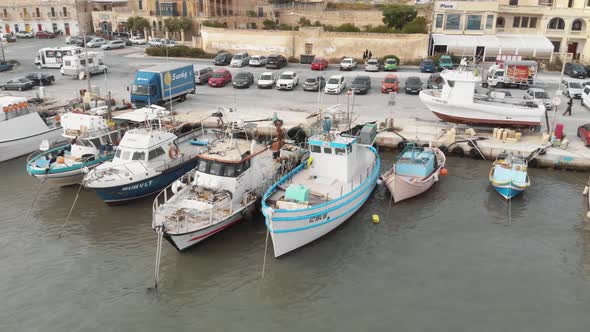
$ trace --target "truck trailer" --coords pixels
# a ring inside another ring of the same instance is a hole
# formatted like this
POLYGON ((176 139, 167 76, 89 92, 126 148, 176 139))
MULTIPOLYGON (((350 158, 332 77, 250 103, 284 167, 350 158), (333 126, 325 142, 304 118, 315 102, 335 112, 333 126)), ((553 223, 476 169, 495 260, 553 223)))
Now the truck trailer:
POLYGON ((489 68, 486 80, 482 85, 485 88, 489 86, 500 88, 519 87, 517 88, 525 89, 535 84, 538 67, 538 63, 535 61, 504 61, 494 65, 489 68))
POLYGON ((171 63, 152 66, 137 71, 131 90, 130 100, 134 104, 139 107, 152 104, 162 105, 174 101, 182 101, 186 100, 186 95, 190 93, 195 94, 195 78, 192 64, 178 64, 171 63))

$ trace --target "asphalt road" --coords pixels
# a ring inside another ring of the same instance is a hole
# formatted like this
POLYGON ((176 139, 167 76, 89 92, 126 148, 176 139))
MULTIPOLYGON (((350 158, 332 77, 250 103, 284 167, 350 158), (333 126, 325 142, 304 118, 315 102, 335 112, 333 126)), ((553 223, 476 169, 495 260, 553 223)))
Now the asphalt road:
MULTIPOLYGON (((416 95, 397 94, 395 105, 389 105, 392 96, 380 93, 380 82, 386 76, 384 72, 370 73, 364 72, 360 66, 354 71, 339 71, 337 65, 332 65, 324 72, 311 71, 309 65, 291 64, 280 70, 272 70, 277 74, 286 70, 296 71, 300 77, 300 84, 292 91, 283 91, 259 89, 254 86, 247 89, 235 89, 230 85, 220 88, 213 88, 206 86, 198 86, 196 95, 191 95, 186 102, 173 105, 174 110, 178 112, 195 112, 207 114, 221 107, 228 109, 232 108, 234 117, 253 118, 267 117, 276 112, 281 116, 297 116, 317 111, 319 107, 340 104, 345 107, 349 106, 360 115, 361 120, 381 120, 392 115, 397 118, 417 118, 428 121, 439 121, 420 101, 416 95), (328 78, 332 75, 340 74, 344 76, 348 86, 356 75, 367 75, 371 77, 372 88, 368 94, 355 96, 354 101, 343 93, 339 95, 328 95, 302 91, 302 82, 307 78, 319 75, 328 78)), ((198 68, 209 66, 215 69, 211 60, 198 60, 154 58, 145 56, 142 46, 133 46, 120 50, 104 51, 108 74, 91 76, 91 85, 99 87, 102 95, 109 90, 113 97, 119 100, 129 100, 127 88, 132 83, 135 71, 148 66, 167 62, 192 63, 198 68)), ((64 99, 76 97, 79 90, 87 87, 87 82, 60 75, 59 70, 55 69, 38 70, 33 63, 37 51, 43 47, 65 45, 63 38, 37 40, 33 39, 20 40, 5 46, 6 60, 14 59, 21 63, 14 70, 0 73, 0 81, 4 81, 37 71, 52 73, 56 78, 55 84, 45 88, 45 93, 48 98, 64 99)), ((590 111, 580 105, 579 99, 574 102, 573 116, 561 117, 566 105, 564 97, 558 109, 559 114, 558 121, 564 123, 568 134, 575 135, 577 126, 590 121, 590 111)), ((538 77, 539 85, 546 87, 550 95, 554 95, 559 81, 559 75, 554 73, 540 73, 538 77)), ((429 73, 419 73, 417 67, 402 67, 396 74, 402 83, 410 76, 419 76, 425 83, 429 73)), ((234 74, 240 71, 251 71, 256 78, 263 72, 272 71, 263 68, 242 67, 244 68, 227 68, 234 74)), ((35 96, 37 90, 21 92, 4 92, 12 95, 35 96)), ((516 98, 522 98, 523 90, 511 89, 512 95, 516 98)))

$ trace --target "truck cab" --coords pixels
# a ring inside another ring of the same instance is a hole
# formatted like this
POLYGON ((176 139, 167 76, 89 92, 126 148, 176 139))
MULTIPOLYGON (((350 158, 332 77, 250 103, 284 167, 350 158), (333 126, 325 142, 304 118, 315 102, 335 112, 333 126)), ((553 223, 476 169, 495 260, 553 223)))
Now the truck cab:
POLYGON ((160 101, 162 97, 162 94, 160 90, 159 77, 151 73, 141 72, 141 71, 136 74, 134 83, 131 87, 131 103, 135 104, 138 106, 143 106, 153 104, 157 104, 159 99, 160 101))

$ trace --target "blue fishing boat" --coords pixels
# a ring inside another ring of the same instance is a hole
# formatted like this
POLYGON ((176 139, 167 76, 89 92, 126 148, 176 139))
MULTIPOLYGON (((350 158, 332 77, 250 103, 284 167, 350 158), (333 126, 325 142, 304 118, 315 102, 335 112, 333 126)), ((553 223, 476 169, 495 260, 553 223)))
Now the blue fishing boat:
POLYGON ((491 169, 489 176, 489 181, 496 191, 506 199, 509 200, 525 191, 530 185, 530 180, 527 173, 527 161, 523 157, 513 154, 502 153, 498 155, 491 169))

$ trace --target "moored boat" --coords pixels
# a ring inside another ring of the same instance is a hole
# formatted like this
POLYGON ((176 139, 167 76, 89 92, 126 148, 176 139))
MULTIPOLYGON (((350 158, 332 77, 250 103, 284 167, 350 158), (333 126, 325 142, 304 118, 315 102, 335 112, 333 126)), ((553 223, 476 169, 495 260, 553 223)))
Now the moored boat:
POLYGON ((392 195, 395 202, 399 202, 420 194, 427 190, 436 182, 437 182, 446 162, 446 158, 443 152, 439 149, 435 147, 418 147, 414 144, 407 144, 403 151, 399 155, 397 160, 389 171, 381 176, 386 186, 392 195))
POLYGON ((527 172, 527 161, 522 157, 511 153, 509 154, 503 153, 498 155, 492 166, 489 175, 489 180, 494 189, 503 197, 508 200, 524 192, 530 185, 530 179, 527 172))
POLYGON ((3 110, 0 113, 0 162, 8 160, 29 154, 38 149, 41 142, 45 140, 51 145, 65 141, 61 135, 62 128, 61 127, 59 114, 46 115, 36 112, 26 99, 21 97, 0 96, 0 108, 3 110))
POLYGON ((273 244, 275 258, 316 240, 339 226, 361 208, 372 192, 379 176, 380 158, 373 145, 376 134, 375 124, 364 125, 359 136, 341 132, 331 132, 329 124, 324 126, 323 133, 312 136, 308 141, 310 156, 306 163, 300 165, 276 182, 265 194, 262 200, 262 209, 273 244))
MULTIPOLYGON (((257 201, 268 187, 281 176, 301 162, 304 150, 292 145, 285 146, 278 151, 268 146, 257 144, 254 139, 234 137, 235 130, 231 130, 221 139, 211 142, 205 151, 199 155, 197 165, 194 169, 162 191, 154 200, 152 226, 154 230, 163 232, 163 236, 178 250, 182 251, 231 226, 253 211, 257 201)), ((252 134, 245 137, 252 138, 252 134)))

